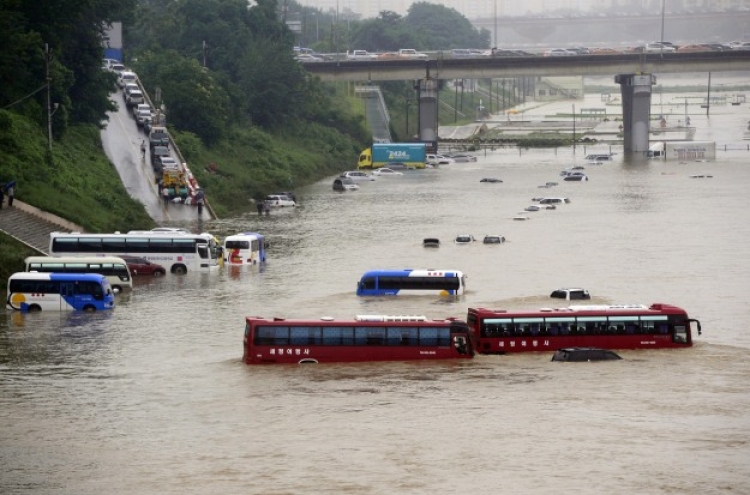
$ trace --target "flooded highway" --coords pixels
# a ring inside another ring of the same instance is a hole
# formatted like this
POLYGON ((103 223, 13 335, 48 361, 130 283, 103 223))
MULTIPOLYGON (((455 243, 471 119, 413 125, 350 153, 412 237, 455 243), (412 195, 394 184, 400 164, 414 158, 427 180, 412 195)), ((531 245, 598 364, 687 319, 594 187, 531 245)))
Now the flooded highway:
MULTIPOLYGON (((589 166, 584 154, 608 151, 609 145, 592 145, 584 149, 482 151, 476 163, 460 163, 378 179, 350 193, 333 192, 332 176, 297 192, 299 208, 202 223, 193 218, 173 224, 223 235, 250 230, 264 233, 270 243, 266 265, 138 280, 132 293, 118 296, 116 310, 106 314, 0 314, 0 492, 11 494, 166 494, 473 493, 631 495, 636 493, 701 495, 745 492, 750 482, 750 337, 744 325, 750 320, 750 211, 743 203, 750 181, 750 150, 731 147, 710 161, 627 161, 617 147, 613 162, 589 166), (324 316, 350 318, 357 314, 411 314, 465 317, 468 307, 514 308, 559 305, 548 297, 552 290, 568 286, 586 287, 596 303, 669 303, 685 308, 704 328, 691 349, 620 351, 621 362, 553 363, 549 352, 477 357, 471 361, 250 367, 241 363, 244 316, 318 318, 324 316), (431 296, 357 297, 354 290, 362 272, 376 268, 429 268, 462 270, 468 277, 467 293, 456 300, 431 296), (568 197, 571 203, 529 214, 530 221, 511 220, 538 196, 568 197), (457 234, 506 236, 504 245, 453 244, 457 234), (570 165, 584 165, 589 182, 563 182, 558 173, 570 165), (426 236, 442 239, 438 249, 422 248, 426 236), (484 177, 500 177, 502 183, 480 183, 484 177)), ((691 114, 697 138, 741 145, 749 117, 747 105, 712 107, 710 116, 691 114)))

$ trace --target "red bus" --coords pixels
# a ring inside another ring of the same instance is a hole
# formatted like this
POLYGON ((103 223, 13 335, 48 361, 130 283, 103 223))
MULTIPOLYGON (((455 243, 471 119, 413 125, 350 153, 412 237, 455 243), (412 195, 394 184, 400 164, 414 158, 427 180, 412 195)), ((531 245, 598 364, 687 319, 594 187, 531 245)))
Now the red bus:
POLYGON ((481 308, 468 308, 467 323, 473 330, 476 353, 485 354, 497 354, 542 351, 552 351, 568 347, 595 347, 607 349, 674 348, 692 346, 691 323, 696 323, 698 335, 702 334, 700 321, 689 318, 685 310, 668 304, 652 304, 651 306, 639 305, 572 305, 566 308, 546 308, 535 310, 496 310, 481 308))
POLYGON ((270 319, 254 316, 246 318, 243 361, 247 364, 356 362, 452 359, 471 359, 474 354, 469 327, 465 322, 454 319, 428 320, 423 316, 399 316, 367 315, 357 317, 353 320, 337 320, 330 318, 311 320, 274 318, 270 319))

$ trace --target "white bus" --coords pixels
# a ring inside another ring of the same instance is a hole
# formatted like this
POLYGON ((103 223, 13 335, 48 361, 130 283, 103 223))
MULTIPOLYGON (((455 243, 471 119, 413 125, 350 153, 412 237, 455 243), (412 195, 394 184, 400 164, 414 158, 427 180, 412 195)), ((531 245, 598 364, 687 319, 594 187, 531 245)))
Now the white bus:
POLYGON ((12 274, 8 281, 6 308, 26 312, 51 311, 80 311, 93 312, 103 310, 111 310, 115 307, 114 295, 106 277, 100 274, 88 273, 34 273, 20 272, 12 274))
POLYGON ((85 257, 69 256, 61 257, 39 256, 30 256, 25 259, 25 272, 57 273, 97 273, 106 276, 114 293, 118 293, 124 290, 132 290, 132 277, 126 262, 121 258, 108 256, 100 257, 85 257))
POLYGON ((246 232, 228 236, 225 238, 223 246, 223 254, 225 263, 232 265, 251 265, 266 262, 265 239, 263 235, 255 232, 246 232))
POLYGON ((55 232, 50 234, 50 243, 49 254, 53 256, 113 256, 128 255, 141 257, 164 266, 172 274, 182 274, 192 271, 208 270, 218 266, 216 238, 210 233, 194 234, 176 231, 170 232, 135 231, 130 233, 96 234, 68 233, 55 232))

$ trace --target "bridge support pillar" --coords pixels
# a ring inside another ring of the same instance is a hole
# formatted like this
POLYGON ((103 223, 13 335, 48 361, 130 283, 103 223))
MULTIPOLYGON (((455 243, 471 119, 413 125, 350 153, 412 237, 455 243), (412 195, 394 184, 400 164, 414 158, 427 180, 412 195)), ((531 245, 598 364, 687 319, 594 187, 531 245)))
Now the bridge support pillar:
POLYGON ((420 79, 415 86, 418 92, 419 130, 419 141, 427 143, 429 148, 431 146, 436 147, 438 138, 438 100, 439 80, 429 78, 420 79))
POLYGON ((656 77, 651 74, 617 74, 614 81, 621 85, 623 123, 624 153, 640 154, 647 155, 649 143, 651 96, 653 86, 656 82, 656 77))

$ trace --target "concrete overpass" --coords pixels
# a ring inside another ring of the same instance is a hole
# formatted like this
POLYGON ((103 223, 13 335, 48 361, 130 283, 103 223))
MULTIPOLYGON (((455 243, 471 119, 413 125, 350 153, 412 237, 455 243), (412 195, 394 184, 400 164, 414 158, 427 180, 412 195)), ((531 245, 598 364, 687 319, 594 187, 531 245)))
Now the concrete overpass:
POLYGON ((750 50, 733 50, 721 52, 666 53, 625 53, 606 55, 583 55, 560 57, 527 56, 511 57, 489 57, 454 59, 442 57, 440 53, 430 60, 408 60, 396 59, 361 61, 340 61, 305 63, 304 67, 308 72, 317 76, 323 81, 371 81, 437 79, 468 79, 530 77, 551 77, 575 74, 584 76, 609 75, 624 73, 678 73, 750 71, 750 50))
POLYGON ((338 61, 307 63, 304 68, 324 81, 361 81, 414 80, 419 102, 419 136, 422 141, 434 143, 437 139, 437 99, 440 79, 482 79, 582 75, 612 75, 621 87, 623 107, 624 151, 630 153, 645 153, 648 149, 651 89, 656 80, 654 74, 665 73, 685 73, 750 71, 750 50, 733 50, 720 52, 662 53, 622 53, 607 55, 585 55, 554 57, 531 56, 455 59, 443 58, 440 54, 429 60, 409 60, 393 59, 365 61, 338 61))

